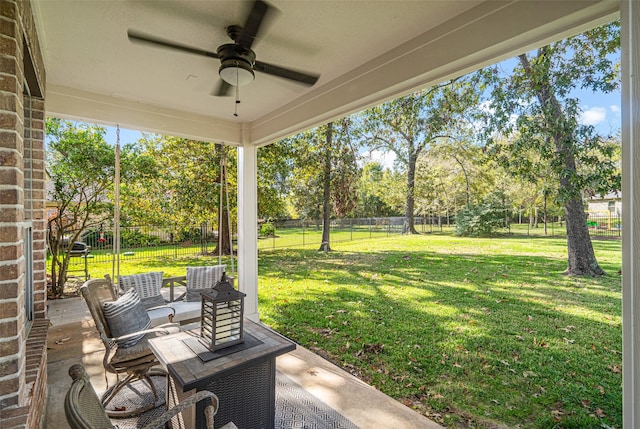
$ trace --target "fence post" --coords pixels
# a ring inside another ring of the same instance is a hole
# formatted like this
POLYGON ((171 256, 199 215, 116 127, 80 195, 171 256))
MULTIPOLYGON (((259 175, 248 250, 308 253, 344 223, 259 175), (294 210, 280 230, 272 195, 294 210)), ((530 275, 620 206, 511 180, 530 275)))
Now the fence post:
POLYGON ((350 241, 353 241, 353 219, 350 219, 350 241))

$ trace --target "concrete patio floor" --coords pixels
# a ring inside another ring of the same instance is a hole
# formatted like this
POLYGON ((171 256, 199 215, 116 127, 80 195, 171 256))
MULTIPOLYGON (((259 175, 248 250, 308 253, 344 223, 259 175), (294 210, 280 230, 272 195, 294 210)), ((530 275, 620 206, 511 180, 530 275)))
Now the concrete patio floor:
MULTIPOLYGON (((324 359, 298 345, 296 350, 277 358, 277 369, 312 395, 336 411, 362 429, 390 428, 417 429, 436 429, 442 427, 389 397, 324 359)), ((102 362, 104 350, 85 303, 80 297, 48 301, 48 316, 51 321, 48 340, 48 376, 49 392, 44 427, 59 429, 68 428, 63 408, 64 398, 70 383, 68 368, 77 362, 84 365, 98 394, 107 389, 102 362)), ((109 375, 110 384, 115 381, 115 376, 109 375)))

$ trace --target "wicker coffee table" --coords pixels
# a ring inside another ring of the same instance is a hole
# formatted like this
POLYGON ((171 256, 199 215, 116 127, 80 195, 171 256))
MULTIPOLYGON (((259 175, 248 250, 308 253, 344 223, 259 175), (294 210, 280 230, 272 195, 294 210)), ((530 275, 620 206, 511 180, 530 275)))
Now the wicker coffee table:
MULTIPOLYGON (((152 350, 168 373, 167 402, 169 407, 199 390, 208 390, 214 392, 220 400, 219 410, 215 418, 215 428, 221 427, 232 420, 239 428, 266 428, 270 429, 274 428, 276 357, 295 349, 295 343, 260 324, 244 319, 245 343, 233 346, 215 353, 210 352, 198 343, 199 329, 179 333, 155 338, 149 341, 152 350)), ((204 428, 204 405, 199 403, 193 412, 176 419, 172 422, 174 428, 204 428)))

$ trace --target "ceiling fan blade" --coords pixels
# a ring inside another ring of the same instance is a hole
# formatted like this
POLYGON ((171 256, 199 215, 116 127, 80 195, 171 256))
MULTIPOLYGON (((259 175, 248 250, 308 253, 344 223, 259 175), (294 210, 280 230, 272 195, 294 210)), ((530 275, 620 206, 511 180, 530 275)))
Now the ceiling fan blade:
POLYGON ((212 91, 211 95, 216 96, 229 96, 231 95, 230 91, 231 87, 232 86, 223 80, 221 78, 219 81, 218 87, 213 91, 212 91))
POLYGON ((219 57, 217 53, 193 47, 177 43, 164 39, 130 30, 128 30, 127 33, 129 40, 134 43, 138 43, 149 44, 154 46, 161 47, 194 54, 218 59, 219 57))
POLYGON ((252 8, 249 14, 236 43, 245 48, 250 49, 261 28, 266 15, 274 8, 262 0, 256 0, 253 4, 252 8))
POLYGON ((261 72, 305 84, 310 86, 316 83, 320 76, 316 74, 307 73, 281 67, 258 61, 255 61, 253 69, 261 72))

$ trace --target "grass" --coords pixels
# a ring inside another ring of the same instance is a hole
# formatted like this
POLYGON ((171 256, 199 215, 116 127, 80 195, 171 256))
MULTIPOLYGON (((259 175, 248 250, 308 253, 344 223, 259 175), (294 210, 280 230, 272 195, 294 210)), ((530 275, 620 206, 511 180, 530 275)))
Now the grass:
POLYGON ((573 428, 622 426, 621 367, 621 320, 620 241, 593 241, 599 261, 609 275, 599 279, 566 277, 562 273, 566 266, 566 240, 541 238, 475 239, 425 235, 339 244, 331 254, 318 253, 315 249, 281 250, 261 255, 259 300, 262 319, 277 330, 344 367, 393 398, 450 427, 472 427, 573 428))
MULTIPOLYGON (((334 362, 390 396, 448 427, 501 428, 561 428, 622 427, 621 350, 621 242, 593 240, 598 261, 609 275, 599 278, 573 278, 562 275, 566 265, 566 239, 532 237, 476 239, 437 235, 419 235, 333 243, 333 252, 324 254, 309 246, 293 249, 277 249, 259 253, 259 310, 263 321, 288 337, 334 362)), ((161 270, 168 275, 183 275, 188 265, 217 263, 217 257, 166 258, 154 261, 122 261, 121 273, 161 270)), ((92 278, 111 271, 111 264, 91 264, 92 278)))

